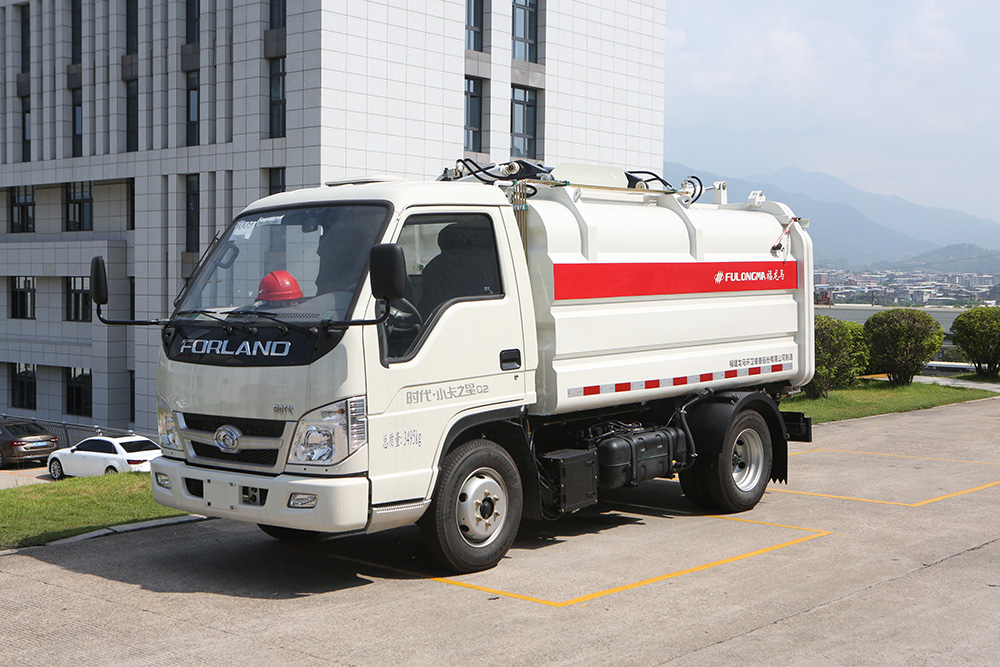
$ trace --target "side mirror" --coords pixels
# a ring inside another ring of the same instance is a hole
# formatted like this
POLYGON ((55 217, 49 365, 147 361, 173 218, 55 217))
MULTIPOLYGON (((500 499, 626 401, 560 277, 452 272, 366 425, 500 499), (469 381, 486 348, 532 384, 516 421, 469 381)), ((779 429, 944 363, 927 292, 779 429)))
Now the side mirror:
POLYGON ((98 305, 106 305, 108 301, 107 274, 103 256, 96 256, 92 258, 91 267, 90 285, 91 297, 92 302, 98 305))
POLYGON ((382 244, 372 247, 370 253, 370 276, 373 295, 378 299, 390 301, 403 299, 405 295, 406 277, 405 259, 403 250, 398 244, 382 244))

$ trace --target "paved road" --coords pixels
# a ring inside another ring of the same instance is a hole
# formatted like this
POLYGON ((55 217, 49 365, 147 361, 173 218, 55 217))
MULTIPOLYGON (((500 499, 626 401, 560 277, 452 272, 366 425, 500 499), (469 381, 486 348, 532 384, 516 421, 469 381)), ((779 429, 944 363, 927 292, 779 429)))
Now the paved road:
POLYGON ((51 477, 48 473, 45 462, 25 461, 12 464, 0 470, 0 489, 9 488, 52 481, 51 477))
POLYGON ((430 564, 413 529, 291 546, 272 541, 252 526, 216 519, 0 554, 0 663, 21 665, 132 664, 543 665, 720 665, 995 664, 1000 656, 1000 461, 1000 397, 979 402, 817 426, 813 444, 795 443, 790 461, 791 484, 773 488, 753 512, 727 517, 702 516, 687 504, 674 482, 662 481, 617 494, 599 510, 556 523, 525 524, 511 553, 494 571, 449 578, 430 564))

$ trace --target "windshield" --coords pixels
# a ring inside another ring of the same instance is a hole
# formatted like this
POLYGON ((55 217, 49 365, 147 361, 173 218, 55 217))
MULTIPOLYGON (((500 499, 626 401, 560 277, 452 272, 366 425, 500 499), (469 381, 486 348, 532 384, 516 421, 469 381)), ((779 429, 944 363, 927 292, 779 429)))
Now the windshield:
POLYGON ((379 239, 390 211, 386 205, 372 203, 330 205, 274 210, 242 216, 226 232, 178 306, 175 317, 199 319, 225 316, 228 320, 249 320, 270 321, 275 315, 283 320, 295 322, 346 319, 367 262, 370 249, 379 239))

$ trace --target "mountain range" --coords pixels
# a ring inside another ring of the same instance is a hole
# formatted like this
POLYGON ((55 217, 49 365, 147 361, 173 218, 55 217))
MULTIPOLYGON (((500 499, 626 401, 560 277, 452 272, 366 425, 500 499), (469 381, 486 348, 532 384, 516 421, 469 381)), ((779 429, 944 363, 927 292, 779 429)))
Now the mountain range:
POLYGON ((1000 222, 950 209, 922 206, 893 195, 879 195, 859 189, 831 175, 788 167, 771 174, 735 178, 697 170, 682 164, 664 162, 664 177, 675 185, 693 173, 707 185, 720 180, 726 180, 730 202, 739 201, 755 190, 762 190, 767 198, 785 203, 798 215, 810 219, 809 231, 814 243, 815 263, 820 267, 852 269, 875 268, 921 268, 932 271, 1000 273, 1000 222))

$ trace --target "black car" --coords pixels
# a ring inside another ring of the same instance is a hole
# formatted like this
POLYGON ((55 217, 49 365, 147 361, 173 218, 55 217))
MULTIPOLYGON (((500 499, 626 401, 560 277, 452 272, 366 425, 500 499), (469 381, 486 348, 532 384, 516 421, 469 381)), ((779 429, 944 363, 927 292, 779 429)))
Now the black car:
POLYGON ((59 446, 57 437, 38 424, 30 421, 23 421, 11 420, 0 423, 0 469, 10 462, 28 459, 45 460, 51 452, 55 451, 59 446))

